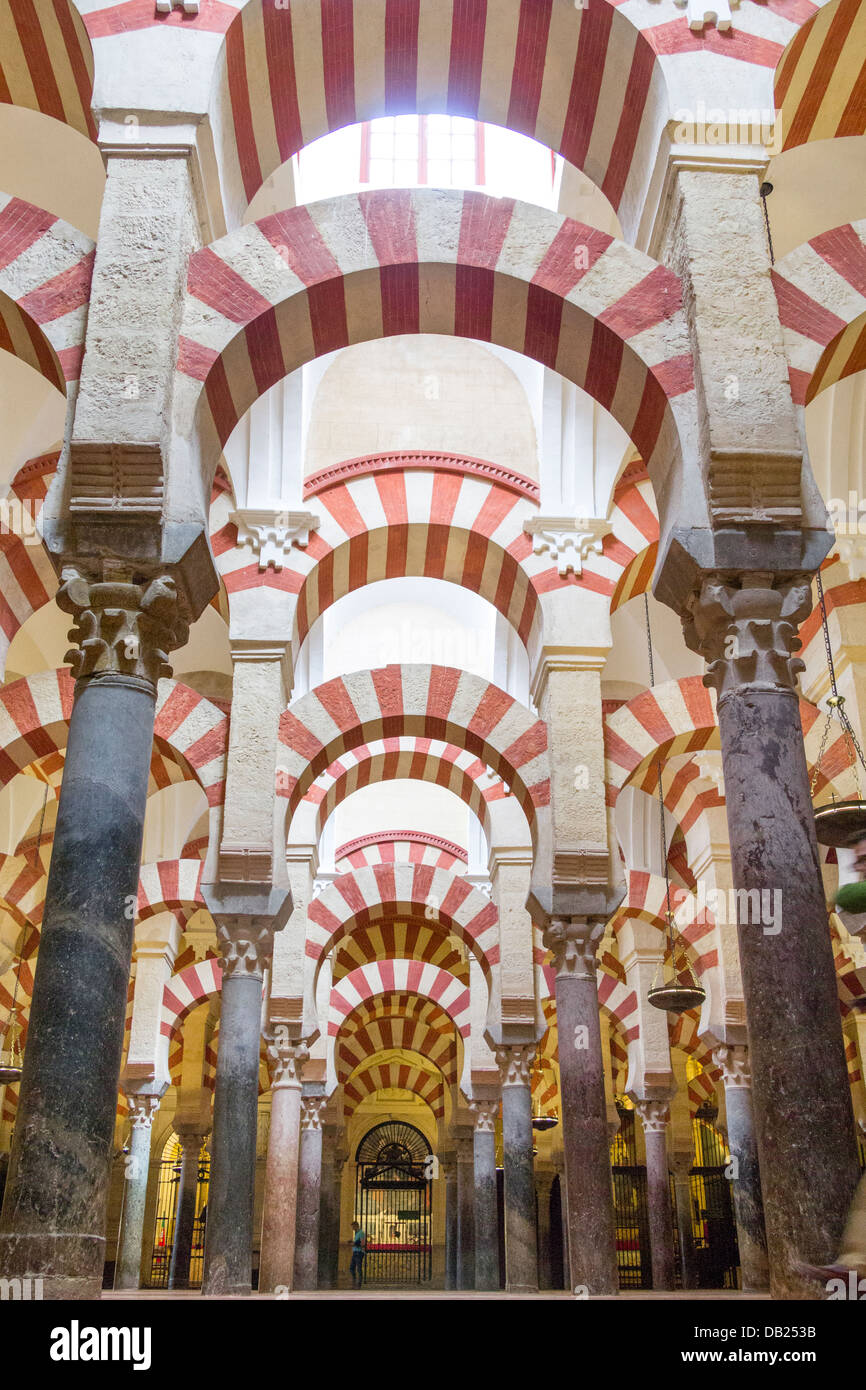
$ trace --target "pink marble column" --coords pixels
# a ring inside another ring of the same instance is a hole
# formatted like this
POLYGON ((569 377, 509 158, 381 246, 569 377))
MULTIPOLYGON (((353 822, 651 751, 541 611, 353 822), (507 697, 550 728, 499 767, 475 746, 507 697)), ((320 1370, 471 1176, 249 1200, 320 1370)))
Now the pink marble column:
POLYGON ((294 1280, 299 1139, 301 1106, 301 1066, 308 1053, 306 1046, 286 1042, 271 1042, 268 1047, 268 1057, 272 1067, 272 1102, 266 1166, 259 1282, 260 1292, 273 1292, 279 1288, 292 1289, 294 1280))
POLYGON ((667 1130, 670 1114, 668 1101, 644 1100, 635 1102, 635 1108, 643 1123, 646 1154, 648 1211, 650 1234, 653 1290, 672 1290, 675 1282, 675 1265, 672 1211, 667 1150, 667 1130))

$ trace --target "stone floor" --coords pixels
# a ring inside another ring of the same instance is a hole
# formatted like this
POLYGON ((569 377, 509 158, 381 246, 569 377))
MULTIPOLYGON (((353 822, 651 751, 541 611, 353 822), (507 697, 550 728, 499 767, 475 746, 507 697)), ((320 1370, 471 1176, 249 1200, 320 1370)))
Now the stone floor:
MULTIPOLYGON (((309 1292, 295 1292, 278 1301, 315 1300, 339 1300, 348 1299, 358 1301, 395 1300, 515 1300, 576 1301, 566 1291, 544 1291, 530 1295, 508 1294, 504 1292, 446 1291, 440 1290, 370 1289, 359 1292, 344 1290, 324 1290, 309 1292)), ((769 1294, 751 1294, 728 1290, 656 1292, 631 1290, 622 1292, 615 1298, 604 1298, 592 1301, 649 1301, 700 1302, 769 1300, 769 1294)), ((197 1290, 181 1291, 149 1290, 105 1291, 101 1300, 131 1301, 135 1302, 193 1300, 200 1301, 233 1301, 232 1298, 203 1298, 197 1290)), ((275 1301, 268 1295, 255 1293, 242 1301, 275 1301)))

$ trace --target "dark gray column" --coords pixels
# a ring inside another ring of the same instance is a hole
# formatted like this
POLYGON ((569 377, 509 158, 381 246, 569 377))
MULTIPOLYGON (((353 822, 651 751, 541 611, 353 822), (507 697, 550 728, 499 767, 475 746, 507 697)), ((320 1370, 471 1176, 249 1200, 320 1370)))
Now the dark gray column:
POLYGON ((272 1081, 271 1114, 266 1165, 258 1288, 262 1292, 272 1292, 278 1288, 291 1289, 294 1285, 299 1142, 301 1107, 301 1065, 309 1053, 305 1045, 272 1037, 268 1047, 272 1081))
POLYGON ((742 1288, 746 1291, 760 1291, 768 1288, 769 1278, 766 1237, 760 1174, 755 1130, 748 1048, 744 1046, 719 1046, 713 1053, 714 1062, 721 1068, 725 1092, 728 1143, 732 1161, 732 1187, 739 1248, 742 1288))
POLYGON ((535 1190, 533 1166, 533 1141, 530 1074, 535 1044, 497 1047, 496 1051, 502 1089, 503 1158, 504 1174, 506 1287, 509 1292, 537 1292, 538 1278, 535 1190))
POLYGON ((456 1140, 458 1225, 457 1238, 457 1288, 462 1289, 475 1289, 475 1237, 474 1208, 475 1204, 473 1136, 471 1129, 460 1127, 456 1140))
POLYGON ((185 1289, 189 1288, 189 1276, 194 1230, 201 1149, 205 1138, 204 1132, 189 1131, 176 1124, 182 1151, 180 1176, 168 1282, 168 1288, 185 1289))
POLYGON ((499 1254, 498 1235, 495 1124, 499 1109, 499 1100, 481 1099, 470 1102, 475 1118, 473 1143, 474 1169, 475 1289, 489 1291, 499 1289, 499 1254))
POLYGON ((553 1288, 550 1242, 551 1225, 550 1220, 551 1191, 555 1174, 552 1169, 536 1169, 536 1195, 539 1289, 546 1290, 553 1288))
POLYGON ((679 1246, 682 1287, 688 1289, 698 1288, 698 1282, 693 1233, 693 1212, 690 1181, 690 1171, 693 1165, 693 1154, 675 1153, 672 1163, 674 1181, 678 1242, 679 1246))
POLYGON ((323 1132, 322 1178, 320 1208, 320 1228, 318 1282, 320 1288, 337 1288, 340 1216, 341 1179, 345 1153, 339 1146, 341 1138, 334 1125, 325 1125, 323 1132))
POLYGON ((319 1254, 320 1206, 322 1167, 322 1114, 327 1102, 323 1094, 305 1093, 302 1098, 299 1159, 295 1263, 295 1287, 304 1290, 315 1289, 317 1285, 319 1254))
POLYGON ((440 1168, 444 1176, 445 1216, 445 1288, 449 1290, 457 1289, 458 1202, 457 1175, 457 1167, 455 1154, 449 1152, 440 1155, 440 1168))
POLYGON ((570 1288, 585 1287, 591 1296, 618 1293, 615 1226, 596 971, 596 949, 604 930, 604 922, 574 920, 553 923, 543 938, 554 959, 560 1081, 562 1100, 562 1138, 566 1176, 569 1238, 565 1256, 570 1269, 570 1288))
POLYGON ((156 682, 170 671, 164 655, 187 640, 172 579, 159 577, 148 584, 92 582, 67 567, 56 601, 77 619, 72 635, 81 648, 71 653, 76 684, 45 905, 16 1126, 0 1226, 0 1276, 42 1278, 45 1298, 84 1299, 99 1297, 103 1276, 106 1212, 145 810, 152 748, 156 682))
POLYGON ((118 1289, 136 1289, 140 1287, 143 1232, 151 1149, 152 1123, 160 1104, 161 1092, 156 1094, 128 1093, 131 1115, 131 1127, 129 1151, 125 1158, 122 1222, 119 1240, 114 1287, 118 1289))
POLYGON ((805 575, 773 587, 773 575, 746 573, 733 580, 711 575, 690 602, 683 626, 688 644, 710 662, 704 682, 716 688, 733 877, 738 893, 738 934, 753 1080, 754 1111, 770 1269, 770 1293, 777 1298, 821 1297, 821 1289, 798 1275, 798 1260, 821 1266, 836 1258, 846 1212, 859 1174, 853 1116, 844 1052, 833 956, 817 847, 796 684, 803 662, 791 654, 800 646, 796 628, 812 610, 811 584, 805 575))
POLYGON ((289 889, 249 883, 202 885, 204 899, 215 921, 222 954, 222 995, 211 1145, 211 1163, 202 1290, 204 1294, 248 1294, 251 1290, 254 1189, 258 1108, 258 1088, 263 976, 272 954, 274 931, 283 927, 292 909, 289 889))
POLYGON ((646 1152, 647 1192, 653 1290, 669 1290, 675 1287, 675 1264, 672 1215, 667 1146, 667 1130, 670 1114, 668 1101, 656 1100, 635 1101, 635 1109, 642 1120, 646 1152))

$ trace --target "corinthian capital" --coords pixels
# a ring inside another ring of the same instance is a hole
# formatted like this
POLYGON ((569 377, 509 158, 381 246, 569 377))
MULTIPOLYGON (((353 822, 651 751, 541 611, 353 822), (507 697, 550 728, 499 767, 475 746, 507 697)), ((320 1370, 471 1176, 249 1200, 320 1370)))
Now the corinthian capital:
POLYGON ((479 1133, 494 1133, 495 1125, 499 1110, 499 1100, 481 1099, 469 1100, 469 1108, 473 1114, 475 1131, 479 1133))
POLYGON ((160 677, 172 675, 167 653, 185 644, 188 637, 188 625, 181 612, 175 581, 169 576, 160 576, 146 583, 94 582, 73 567, 64 567, 56 600, 60 608, 76 618, 68 637, 77 644, 66 655, 76 679, 105 676, 135 677, 155 687, 160 677))
POLYGON ((310 1130, 317 1131, 322 1129, 322 1115, 327 1103, 327 1097, 314 1095, 302 1097, 300 1124, 302 1130, 310 1130))
POLYGON ((576 979, 594 980, 596 976, 597 962, 596 954, 598 945, 604 933, 605 923, 600 920, 571 919, 553 921, 542 936, 545 948, 553 954, 556 975, 576 979))
POLYGON ((745 1090, 751 1087, 751 1075, 748 1050, 744 1045, 720 1045, 713 1050, 713 1062, 721 1069, 723 1085, 745 1090))
POLYGON ((641 1120, 644 1130, 647 1134, 664 1132, 670 1120, 670 1108, 668 1100, 639 1100, 634 1102, 634 1107, 641 1120))
POLYGON ((778 583, 767 573, 745 573, 735 580, 714 575, 704 579, 699 591, 691 597, 682 625, 687 646, 702 655, 709 665, 703 683, 716 689, 720 701, 733 693, 795 691, 798 672, 805 668, 802 660, 792 654, 802 645, 796 631, 812 609, 810 580, 803 575, 778 583))
POLYGON ((133 1129, 145 1129, 150 1130, 154 1118, 158 1110, 161 1098, 161 1094, 130 1093, 127 1097, 130 1108, 130 1120, 133 1129))
POLYGON ((536 1048, 535 1043, 521 1045, 497 1046, 493 1052, 500 1072, 500 1081, 502 1086, 529 1085, 533 1060, 536 1048))
POLYGON ((225 917, 217 921, 216 928, 218 943, 220 950, 220 964, 224 977, 243 976, 263 978, 264 970, 271 960, 273 952, 273 930, 270 924, 262 924, 254 918, 246 917, 229 918, 225 917))
POLYGON ((271 1034, 267 1041, 267 1055, 271 1070, 272 1089, 299 1088, 301 1084, 301 1072, 304 1061, 309 1057, 309 1050, 306 1044, 284 1040, 271 1034))

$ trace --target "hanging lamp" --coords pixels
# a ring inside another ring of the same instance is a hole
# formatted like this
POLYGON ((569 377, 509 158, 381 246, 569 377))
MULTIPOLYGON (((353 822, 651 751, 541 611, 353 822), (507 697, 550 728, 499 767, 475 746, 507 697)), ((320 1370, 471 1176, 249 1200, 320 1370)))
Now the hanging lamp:
MULTIPOLYGON (((813 799, 834 718, 838 721, 850 753, 850 763, 853 769, 858 796, 837 802, 831 788, 831 801, 815 810, 814 814, 817 838, 820 843, 837 848, 849 847, 866 837, 866 800, 862 798, 861 768, 866 769, 863 752, 845 708, 845 699, 838 691, 821 574, 819 569, 816 579, 821 612, 823 633, 832 694, 827 699, 827 713, 820 746, 811 781, 810 792, 813 799)), ((848 911, 865 910, 852 907, 848 911)))
MULTIPOLYGON (((666 931, 668 951, 660 960, 647 996, 648 1002, 654 1006, 669 1013, 680 1014, 703 1003, 707 992, 696 980, 681 945, 677 947, 679 938, 674 927, 669 876, 661 757, 656 759, 660 825, 661 856, 665 883, 665 903, 666 931)), ((648 596, 644 593, 650 686, 654 687, 654 668, 648 596)))
MULTIPOLYGON (((534 1130, 541 1132, 545 1132, 557 1126, 559 1122, 558 1114, 555 1110, 549 1113, 542 1112, 540 1100, 534 1105, 531 1123, 534 1130)), ((541 1076, 541 1070, 537 1054, 534 1066, 534 1079, 541 1076)))

